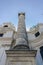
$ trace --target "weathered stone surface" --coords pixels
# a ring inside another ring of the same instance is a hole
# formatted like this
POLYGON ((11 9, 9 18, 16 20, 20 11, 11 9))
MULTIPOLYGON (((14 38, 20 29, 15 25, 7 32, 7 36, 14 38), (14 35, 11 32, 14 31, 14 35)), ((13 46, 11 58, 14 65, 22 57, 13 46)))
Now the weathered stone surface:
MULTIPOLYGON (((28 49, 29 49, 29 46, 28 46, 27 40, 29 39, 27 38, 27 34, 26 34, 26 26, 25 26, 25 13, 19 13, 19 22, 18 22, 17 39, 16 39, 16 43, 15 46, 19 45, 18 46, 21 46, 21 48, 24 48, 22 47, 23 45, 24 47, 27 46, 28 49)), ((19 47, 20 50, 20 47, 19 47)), ((24 49, 25 49, 25 48, 24 49)))
POLYGON ((11 45, 14 46, 9 50, 6 51, 7 57, 6 61, 6 65, 36 65, 35 61, 36 51, 37 50, 30 50, 29 48, 27 35, 26 30, 25 23, 25 19, 24 21, 25 17, 25 14, 23 13, 19 13, 19 20, 17 33, 17 37, 15 45, 11 45), (12 50, 12 48, 13 48, 13 49, 12 50))
POLYGON ((8 51, 6 51, 7 56, 7 60, 6 65, 16 65, 14 64, 19 65, 17 64, 24 65, 36 65, 35 61, 36 51, 31 51, 33 50, 29 51, 23 50, 25 51, 21 50, 21 51, 14 50, 16 51, 12 50, 13 51, 10 50, 8 51))

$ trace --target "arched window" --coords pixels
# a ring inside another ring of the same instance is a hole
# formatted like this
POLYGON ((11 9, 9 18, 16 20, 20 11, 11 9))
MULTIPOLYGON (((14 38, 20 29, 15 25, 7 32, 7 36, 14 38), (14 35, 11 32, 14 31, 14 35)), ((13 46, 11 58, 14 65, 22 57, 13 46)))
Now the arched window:
POLYGON ((1 33, 0 36, 1 38, 3 35, 3 33, 1 33))
POLYGON ((40 47, 40 53, 43 60, 43 46, 40 47))
POLYGON ((4 25, 4 27, 8 27, 8 25, 4 25))
POLYGON ((35 32, 35 37, 38 37, 40 35, 39 30, 36 34, 35 32))

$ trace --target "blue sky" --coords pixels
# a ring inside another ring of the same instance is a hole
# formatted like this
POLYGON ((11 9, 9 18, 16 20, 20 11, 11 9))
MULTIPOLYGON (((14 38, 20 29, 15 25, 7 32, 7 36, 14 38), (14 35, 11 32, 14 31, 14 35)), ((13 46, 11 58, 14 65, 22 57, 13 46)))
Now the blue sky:
POLYGON ((10 22, 14 24, 16 28, 18 24, 18 13, 21 12, 25 12, 26 14, 25 18, 26 17, 26 19, 25 19, 27 28, 32 27, 32 26, 37 24, 38 23, 43 23, 43 0, 0 0, 0 24, 2 24, 4 22, 10 22))

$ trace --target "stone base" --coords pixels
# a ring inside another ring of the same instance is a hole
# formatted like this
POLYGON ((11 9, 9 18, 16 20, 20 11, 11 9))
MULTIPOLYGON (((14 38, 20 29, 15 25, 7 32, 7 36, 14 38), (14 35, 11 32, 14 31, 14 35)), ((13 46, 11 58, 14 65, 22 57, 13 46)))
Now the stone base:
POLYGON ((22 51, 14 50, 7 50, 6 53, 7 54, 6 65, 36 65, 35 59, 36 53, 37 51, 30 50, 32 51, 28 50, 20 50, 22 51))

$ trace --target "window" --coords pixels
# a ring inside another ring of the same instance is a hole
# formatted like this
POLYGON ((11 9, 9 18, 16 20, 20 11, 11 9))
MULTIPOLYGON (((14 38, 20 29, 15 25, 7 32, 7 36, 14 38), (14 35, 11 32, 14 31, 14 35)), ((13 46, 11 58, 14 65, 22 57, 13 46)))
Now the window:
POLYGON ((43 46, 40 47, 40 53, 43 60, 43 46))
POLYGON ((36 35, 35 36, 37 37, 41 34, 38 32, 34 34, 36 35))
POLYGON ((8 27, 8 25, 4 25, 4 27, 8 27))
POLYGON ((0 34, 0 37, 4 36, 2 35, 4 34, 0 34))

